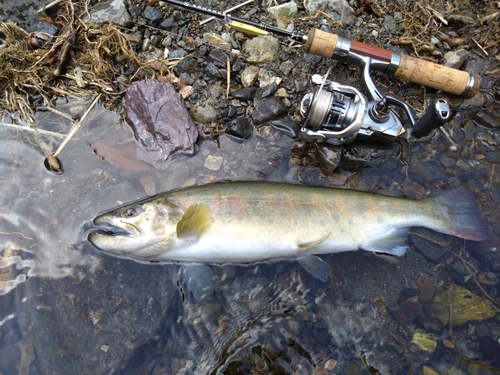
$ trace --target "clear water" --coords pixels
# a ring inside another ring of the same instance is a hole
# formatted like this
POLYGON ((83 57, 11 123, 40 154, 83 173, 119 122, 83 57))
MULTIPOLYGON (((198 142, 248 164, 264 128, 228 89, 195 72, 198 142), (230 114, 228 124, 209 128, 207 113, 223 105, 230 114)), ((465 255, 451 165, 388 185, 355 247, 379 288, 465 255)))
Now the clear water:
MULTIPOLYGON (((65 173, 56 175, 45 170, 41 141, 53 152, 63 140, 14 127, 0 126, 1 205, 0 216, 0 372, 7 374, 356 374, 380 373, 389 374, 423 373, 425 365, 441 373, 482 371, 497 372, 475 333, 479 324, 474 321, 456 327, 447 325, 435 334, 437 347, 432 354, 409 345, 417 325, 401 326, 388 311, 400 304, 402 291, 416 290, 417 280, 426 275, 432 279, 437 292, 447 292, 455 282, 447 276, 446 266, 464 257, 477 277, 488 272, 498 282, 480 285, 490 298, 498 301, 499 258, 497 237, 500 232, 499 210, 498 143, 489 146, 477 139, 486 135, 498 142, 497 131, 455 121, 448 129, 450 140, 440 134, 428 141, 388 145, 360 143, 346 149, 350 162, 344 159, 340 174, 325 177, 317 166, 300 169, 299 178, 308 183, 372 190, 396 187, 412 198, 462 183, 474 193, 495 237, 489 243, 477 244, 428 232, 412 235, 446 251, 446 263, 428 261, 414 245, 402 259, 387 259, 359 251, 323 257, 332 266, 328 283, 317 282, 293 261, 246 266, 213 267, 216 278, 215 294, 196 300, 187 291, 178 266, 142 263, 111 257, 93 248, 85 239, 85 230, 96 215, 123 203, 177 187, 224 180, 261 180, 291 154, 314 162, 313 149, 303 153, 297 143, 276 131, 265 139, 256 134, 241 144, 222 134, 219 149, 210 137, 200 141, 196 155, 176 160, 168 170, 160 171, 146 165, 134 166, 126 160, 136 160, 131 130, 116 114, 97 106, 60 155, 65 173), (207 157, 222 157, 221 169, 213 171, 203 167, 207 157)), ((49 131, 68 134, 69 121, 51 113, 38 113, 36 127, 49 131)), ((59 102, 58 109, 73 116, 83 114, 91 101, 59 102)), ((491 338, 500 338, 500 320, 491 317, 486 323, 491 338)), ((471 275, 465 284, 470 290, 484 298, 471 275)))

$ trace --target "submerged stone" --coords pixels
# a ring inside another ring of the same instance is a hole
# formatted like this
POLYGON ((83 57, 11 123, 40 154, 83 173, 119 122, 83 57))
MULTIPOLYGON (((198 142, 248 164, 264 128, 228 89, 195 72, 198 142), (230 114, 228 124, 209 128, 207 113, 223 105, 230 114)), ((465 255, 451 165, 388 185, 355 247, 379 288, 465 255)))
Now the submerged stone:
MULTIPOLYGON (((466 289, 455 285, 450 291, 446 291, 436 295, 435 302, 440 303, 448 307, 449 303, 451 303, 450 308, 452 312, 452 325, 460 325, 470 321, 482 321, 494 317, 499 311, 492 302, 487 299, 480 297, 466 289)), ((444 309, 442 313, 448 315, 448 309, 444 309)), ((449 319, 441 317, 441 320, 449 319)))
POLYGON ((138 159, 145 161, 160 169, 166 169, 171 161, 180 155, 193 153, 198 134, 197 128, 184 105, 184 101, 171 84, 154 80, 145 80, 132 83, 128 89, 125 100, 126 112, 126 121, 133 130, 137 142, 136 146, 138 159))
POLYGON ((238 117, 231 121, 228 125, 226 129, 226 133, 232 136, 243 139, 247 137, 251 134, 251 128, 252 130, 249 120, 245 117, 238 117))
POLYGON ((320 162, 320 168, 322 172, 326 175, 331 175, 336 170, 338 165, 340 162, 342 155, 343 146, 334 146, 326 143, 317 144, 316 151, 316 156, 320 162))
POLYGON ((422 315, 417 319, 417 323, 427 331, 433 332, 440 333, 448 322, 448 314, 447 307, 439 303, 434 303, 423 306, 422 315))
POLYGON ((437 340, 436 336, 432 333, 428 333, 420 329, 416 329, 413 335, 412 339, 410 343, 410 348, 415 351, 423 351, 429 353, 433 353, 437 346, 437 340))
POLYGON ((402 303, 401 305, 394 309, 389 309, 390 312, 394 319, 404 326, 407 326, 413 323, 416 318, 420 315, 422 308, 418 303, 408 300, 402 303))
POLYGON ((420 302, 427 303, 432 302, 434 297, 435 289, 433 281, 430 277, 425 276, 420 278, 417 281, 417 286, 418 294, 420 302))

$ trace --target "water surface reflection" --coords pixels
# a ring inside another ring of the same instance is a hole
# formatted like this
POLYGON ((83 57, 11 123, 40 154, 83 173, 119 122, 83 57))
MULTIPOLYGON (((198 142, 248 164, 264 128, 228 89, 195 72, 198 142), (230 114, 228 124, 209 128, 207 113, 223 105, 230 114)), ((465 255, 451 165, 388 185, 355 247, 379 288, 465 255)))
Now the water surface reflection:
MULTIPOLYGON (((345 150, 341 173, 327 176, 321 173, 314 149, 301 146, 275 130, 258 132, 241 144, 222 134, 219 149, 211 138, 200 140, 197 154, 178 160, 164 171, 126 161, 135 160, 135 147, 131 141, 131 131, 117 114, 96 106, 77 135, 60 155, 65 174, 54 175, 43 168, 44 153, 39 144, 54 150, 61 139, 8 127, 0 127, 2 151, 0 164, 2 184, 0 234, 0 371, 6 374, 110 374, 159 374, 182 373, 207 374, 282 374, 407 373, 427 366, 443 373, 452 368, 473 370, 477 363, 496 364, 480 346, 480 335, 472 337, 470 331, 481 323, 472 321, 460 326, 445 325, 433 330, 417 319, 406 325, 395 312, 410 299, 420 311, 432 305, 417 294, 420 277, 429 276, 439 293, 450 289, 450 278, 484 298, 481 289, 493 300, 498 299, 498 243, 474 244, 426 231, 415 231, 411 238, 412 249, 403 259, 389 260, 359 251, 323 257, 332 266, 328 283, 317 282, 294 262, 279 262, 246 267, 238 266, 214 267, 216 291, 196 301, 187 289, 177 265, 145 264, 103 255, 84 240, 88 224, 97 214, 123 203, 177 187, 223 180, 261 180, 282 161, 294 158, 314 166, 299 169, 299 180, 313 184, 336 185, 367 190, 395 187, 411 197, 420 197, 442 188, 462 184, 474 192, 495 235, 499 232, 497 194, 500 184, 495 169, 499 153, 480 142, 469 148, 466 142, 492 132, 484 128, 463 130, 457 121, 448 130, 457 146, 453 150, 447 140, 439 136, 422 143, 388 146, 356 144, 345 150), (437 346, 432 353, 411 346, 417 326, 433 333, 437 346), (491 283, 473 283, 477 275, 490 272, 491 283), (221 163, 218 168, 206 162, 215 158, 221 163), (470 277, 464 264, 476 267, 470 277), (439 252, 443 258, 431 259, 439 252)), ((66 134, 69 126, 54 114, 38 113, 38 128, 66 134)), ((73 116, 82 115, 90 101, 59 106, 73 116)), ((487 337, 499 338, 500 330, 498 320, 486 320, 487 337)))

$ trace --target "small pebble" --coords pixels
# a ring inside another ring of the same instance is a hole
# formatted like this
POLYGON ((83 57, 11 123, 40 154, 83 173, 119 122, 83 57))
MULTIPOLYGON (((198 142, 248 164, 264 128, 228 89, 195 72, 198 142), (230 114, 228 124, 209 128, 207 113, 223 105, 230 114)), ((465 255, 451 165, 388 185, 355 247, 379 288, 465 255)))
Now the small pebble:
POLYGON ((325 362, 324 367, 326 370, 331 371, 336 367, 337 363, 337 361, 333 359, 330 359, 325 362))
POLYGON ((209 155, 205 160, 203 166, 208 169, 213 171, 217 171, 221 168, 223 160, 224 159, 220 156, 209 155))

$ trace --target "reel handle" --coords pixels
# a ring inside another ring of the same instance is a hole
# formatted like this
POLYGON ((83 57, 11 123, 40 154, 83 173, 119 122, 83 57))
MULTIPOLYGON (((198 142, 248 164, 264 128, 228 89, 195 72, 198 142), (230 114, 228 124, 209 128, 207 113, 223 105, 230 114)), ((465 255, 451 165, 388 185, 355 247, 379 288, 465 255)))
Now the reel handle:
POLYGON ((326 32, 316 29, 311 29, 308 34, 305 48, 305 52, 325 57, 349 61, 349 54, 356 54, 370 57, 382 64, 372 64, 373 69, 384 71, 402 79, 456 95, 469 98, 476 94, 480 85, 480 76, 471 75, 467 72, 447 67, 430 62, 394 52, 357 41, 352 41, 342 38, 335 34, 326 32))
POLYGON ((412 134, 417 138, 420 138, 428 135, 432 130, 440 127, 450 120, 452 116, 452 112, 448 102, 443 99, 438 99, 432 101, 425 113, 413 126, 412 134))

